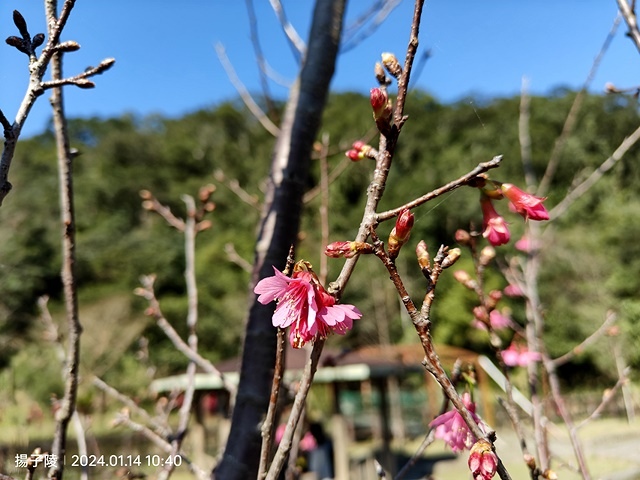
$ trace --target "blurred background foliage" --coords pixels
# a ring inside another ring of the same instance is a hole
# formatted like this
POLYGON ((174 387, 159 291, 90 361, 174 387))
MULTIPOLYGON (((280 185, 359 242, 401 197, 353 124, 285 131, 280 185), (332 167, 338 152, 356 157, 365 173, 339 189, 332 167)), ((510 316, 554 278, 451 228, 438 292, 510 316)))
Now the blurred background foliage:
MULTIPOLYGON (((274 141, 240 103, 231 102, 175 119, 125 116, 111 119, 75 119, 70 122, 72 144, 80 153, 75 162, 75 174, 80 312, 85 331, 82 348, 84 374, 96 373, 131 395, 143 392, 150 378, 182 371, 187 361, 144 314, 145 302, 132 294, 141 274, 157 274, 156 291, 167 319, 184 335, 186 310, 183 237, 156 214, 141 208, 140 190, 147 189, 179 216, 184 215, 183 193, 196 196, 201 185, 215 184, 213 227, 197 237, 197 275, 200 305, 199 350, 213 362, 239 354, 249 296, 249 274, 229 259, 224 246, 231 243, 239 255, 251 263, 259 211, 227 188, 232 179, 261 203, 274 141)), ((599 326, 609 308, 617 311, 623 336, 605 339, 560 370, 568 385, 578 385, 585 377, 605 383, 615 376, 610 343, 621 342, 628 362, 640 367, 640 352, 636 348, 640 334, 640 243, 640 171, 637 146, 604 179, 546 231, 540 292, 547 319, 547 345, 552 357, 566 352, 599 326)), ((36 303, 38 296, 49 295, 52 314, 62 324, 56 159, 51 130, 20 143, 11 175, 14 189, 0 210, 0 358, 0 377, 19 389, 22 383, 39 384, 33 395, 43 401, 61 389, 52 345, 44 339, 36 303)), ((453 179, 498 154, 505 155, 501 168, 489 174, 497 180, 524 185, 518 138, 519 97, 487 100, 469 98, 445 106, 423 92, 412 92, 406 109, 409 117, 402 134, 381 209, 394 208, 453 179)), ((637 101, 631 97, 590 95, 585 100, 576 128, 564 149, 546 205, 553 208, 573 186, 600 165, 638 125, 637 101)), ((343 300, 365 312, 352 333, 329 342, 352 347, 371 343, 413 341, 415 335, 381 264, 374 258, 362 258, 343 300)), ((421 303, 425 285, 412 253, 416 243, 423 238, 434 253, 440 244, 454 245, 454 230, 482 225, 477 191, 465 187, 417 209, 413 235, 397 262, 415 302, 421 303)), ((447 273, 439 284, 433 317, 435 341, 490 353, 485 334, 470 327, 474 297, 447 273)), ((356 93, 332 94, 326 109, 322 130, 330 138, 329 170, 344 166, 344 152, 354 140, 364 138, 376 145, 368 99, 356 93)), ((373 163, 365 160, 349 164, 330 186, 330 241, 351 239, 357 233, 373 163)), ((547 97, 531 98, 531 133, 535 174, 540 179, 576 93, 560 88, 547 97)), ((319 195, 307 202, 297 255, 319 266, 322 249, 320 238, 319 195)), ((510 224, 514 240, 523 232, 523 220, 498 204, 510 224)), ((519 322, 525 317, 521 300, 504 300, 519 322)), ((488 273, 487 285, 502 289, 507 283, 497 271, 488 273)), ((315 164, 308 182, 309 191, 319 184, 319 166, 315 164)), ((338 273, 343 261, 329 260, 329 281, 338 273)), ((500 259, 517 254, 512 245, 498 248, 500 259)), ((467 251, 457 267, 473 270, 467 251)), ((393 224, 381 224, 378 234, 385 239, 393 224)))

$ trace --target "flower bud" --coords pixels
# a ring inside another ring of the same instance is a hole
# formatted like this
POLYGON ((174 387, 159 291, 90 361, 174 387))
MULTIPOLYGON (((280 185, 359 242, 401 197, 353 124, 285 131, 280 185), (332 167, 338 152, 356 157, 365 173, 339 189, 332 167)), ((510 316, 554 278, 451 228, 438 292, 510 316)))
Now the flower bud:
POLYGON ((471 448, 468 463, 469 468, 473 476, 474 480, 489 480, 493 478, 497 470, 498 463, 498 459, 493 450, 491 443, 484 439, 479 439, 471 448))
POLYGON ((459 229, 455 232, 454 236, 454 240, 455 239, 457 243, 463 246, 469 246, 472 240, 471 234, 467 231, 463 229, 459 229))
POLYGON ((37 33, 32 39, 32 46, 34 49, 38 47, 43 44, 45 39, 45 35, 41 33, 37 33))
POLYGON ((203 186, 199 189, 198 196, 199 200, 204 203, 208 201, 211 195, 215 192, 216 188, 216 186, 212 184, 208 184, 204 186, 203 186))
POLYGON ((339 242, 334 242, 326 246, 325 251, 325 255, 332 258, 350 258, 358 254, 368 254, 373 253, 374 249, 373 245, 365 242, 345 241, 337 241, 339 242))
POLYGON ((88 89, 95 88, 95 83, 89 80, 85 79, 78 79, 73 82, 73 84, 80 88, 84 89, 88 89))
POLYGON ((386 89, 380 88, 373 88, 370 92, 370 102, 373 109, 374 118, 377 120, 380 119, 389 119, 391 114, 391 110, 387 93, 386 89))
POLYGON ((144 190, 140 190, 139 194, 142 199, 149 200, 153 198, 153 196, 151 192, 149 190, 143 189, 144 190))
POLYGON ((13 14, 13 19, 14 23, 23 37, 29 37, 29 34, 26 21, 20 12, 14 9, 13 14))
POLYGON ((72 41, 66 41, 59 44, 56 47, 57 50, 63 52, 71 52, 76 51, 80 49, 80 45, 76 42, 71 40, 72 41))
POLYGON ((481 266, 486 266, 495 258, 496 254, 496 249, 491 246, 485 246, 481 251, 479 257, 479 262, 481 266))
POLYGON ((448 251, 446 257, 443 261, 441 265, 443 269, 449 268, 451 266, 455 264, 460 257, 461 255, 461 250, 458 248, 453 248, 448 251))
POLYGON ((385 74, 385 72, 383 66, 378 62, 376 62, 374 69, 374 74, 376 79, 380 85, 387 85, 389 82, 385 74))
POLYGON ((472 312, 475 318, 481 322, 487 325, 491 324, 490 323, 490 318, 488 313, 485 307, 480 305, 473 308, 472 312))
POLYGON ((471 290, 475 290, 478 286, 476 281, 471 277, 469 273, 463 270, 456 270, 453 275, 455 280, 457 281, 467 288, 471 290))
POLYGON ((199 222, 196 226, 196 231, 201 232, 208 229, 212 227, 213 224, 211 220, 206 219, 199 222))
POLYGON ((395 55, 391 53, 382 53, 381 57, 382 59, 382 63, 389 73, 396 78, 400 77, 402 73, 402 68, 399 63, 395 55))
POLYGON ((353 161, 359 161, 365 158, 374 158, 377 152, 369 145, 362 141, 358 140, 352 144, 352 148, 345 153, 348 158, 353 161))
POLYGON ((423 240, 421 240, 416 247, 416 254, 420 268, 424 271, 425 270, 429 270, 431 266, 430 263, 430 258, 426 242, 423 240))
POLYGON ((491 291, 490 291, 485 303, 488 309, 494 309, 499 301, 502 297, 502 292, 499 290, 493 290, 491 291))
POLYGON ((404 208, 397 218, 395 227, 391 231, 388 241, 388 253, 391 259, 397 258, 401 247, 410 237, 411 230, 414 224, 414 216, 409 209, 404 208))

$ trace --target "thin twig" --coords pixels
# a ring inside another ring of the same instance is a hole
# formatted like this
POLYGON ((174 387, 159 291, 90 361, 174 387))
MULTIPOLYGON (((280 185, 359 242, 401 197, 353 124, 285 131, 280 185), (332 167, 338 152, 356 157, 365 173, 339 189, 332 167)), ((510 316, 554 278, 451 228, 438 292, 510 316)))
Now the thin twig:
POLYGON ((366 39, 375 33, 376 31, 393 11, 401 2, 401 0, 379 0, 366 11, 362 14, 350 25, 345 30, 344 40, 342 43, 341 52, 344 53, 355 48, 359 45, 366 39), (366 25, 372 17, 373 19, 370 24, 366 25))
MULTIPOLYGON (((172 451, 172 447, 171 443, 144 425, 131 420, 127 409, 122 409, 117 415, 112 424, 114 426, 122 425, 130 430, 141 434, 158 448, 169 455, 172 451)), ((208 473, 200 467, 192 462, 189 457, 186 456, 183 451, 177 453, 184 461, 190 471, 200 480, 207 480, 209 477, 208 473)))
POLYGON ((627 0, 617 0, 618 6, 623 17, 629 29, 628 34, 638 50, 640 53, 640 32, 638 28, 637 18, 634 10, 633 6, 630 6, 627 0))
POLYGON ((556 367, 560 366, 573 359, 577 355, 581 354, 588 347, 606 334, 613 323, 615 323, 617 316, 614 311, 608 311, 605 320, 599 328, 585 339, 579 344, 563 355, 552 360, 556 367))
POLYGON ((615 397, 616 392, 621 389, 627 384, 629 380, 628 376, 631 370, 629 366, 623 370, 622 374, 613 387, 605 391, 601 402, 591 414, 580 423, 574 427, 576 431, 580 429, 593 420, 599 417, 604 409, 615 397))
POLYGON ((497 155, 492 160, 480 164, 475 168, 466 174, 424 195, 393 209, 378 213, 375 218, 377 222, 382 222, 398 216, 403 209, 411 209, 424 204, 438 197, 457 189, 458 188, 467 185, 480 174, 499 166, 502 160, 502 155, 497 155))
POLYGON ((234 87, 249 110, 260 123, 269 133, 275 137, 279 135, 280 130, 268 117, 264 111, 260 108, 237 75, 227 55, 224 47, 221 43, 217 43, 215 48, 217 56, 234 87))
POLYGON ((252 269, 252 264, 244 258, 237 252, 233 243, 228 242, 224 246, 224 250, 230 262, 231 262, 237 265, 243 270, 248 273, 251 273, 252 269))
POLYGON ((215 179, 219 182, 222 183, 241 200, 255 209, 259 211, 261 208, 261 204, 257 196, 249 193, 241 187, 237 179, 228 179, 222 169, 216 169, 213 174, 215 179))
MULTIPOLYGON (((73 185, 73 156, 71 152, 64 108, 62 88, 58 87, 52 89, 51 103, 57 150, 61 210, 62 252, 62 279, 64 294, 68 333, 67 357, 65 363, 65 386, 60 408, 56 414, 56 426, 51 453, 58 459, 63 459, 66 452, 67 429, 75 411, 78 386, 79 382, 80 342, 82 327, 79 320, 76 271, 75 265, 76 255, 74 198, 73 185)), ((47 0, 46 5, 50 38, 59 35, 55 30, 57 10, 57 0, 47 0)), ((62 52, 56 52, 51 59, 51 75, 54 81, 62 78, 62 52)), ((56 480, 63 479, 64 461, 59 461, 49 469, 49 478, 56 480)))
POLYGON ((111 397, 117 400, 126 406, 130 412, 134 413, 139 416, 159 434, 163 437, 169 436, 170 430, 168 427, 149 415, 146 410, 142 408, 132 399, 128 396, 123 394, 108 384, 98 377, 93 377, 92 383, 96 387, 111 397))
POLYGON ((150 305, 146 312, 153 317, 158 325, 173 343, 175 347, 191 361, 195 363, 206 372, 217 376, 222 382, 225 388, 230 393, 232 398, 235 396, 236 386, 229 382, 225 375, 216 368, 213 364, 191 348, 179 335, 164 316, 162 312, 158 301, 153 290, 154 276, 150 275, 141 277, 141 282, 143 287, 135 290, 136 294, 144 297, 148 301, 150 305))
POLYGON ((321 239, 320 246, 322 250, 320 253, 320 262, 319 277, 321 284, 325 284, 328 273, 328 257, 323 254, 324 248, 329 242, 329 190, 328 167, 327 159, 329 144, 329 134, 325 132, 322 136, 322 140, 319 159, 320 163, 320 176, 321 198, 321 203, 319 210, 321 229, 321 239))
POLYGON ((550 220, 555 220, 566 212, 573 203, 583 195, 604 176, 604 174, 614 167, 617 163, 626 153, 626 152, 640 140, 640 127, 638 127, 629 137, 625 138, 609 158, 608 158, 586 179, 565 196, 562 201, 555 206, 549 213, 550 220))
MULTIPOLYGON (((266 477, 269 465, 269 456, 272 450, 273 438, 276 427, 276 422, 278 411, 278 401, 283 381, 286 359, 286 330, 279 327, 277 335, 276 357, 272 384, 269 404, 266 417, 261 428, 262 440, 260 462, 257 479, 261 480, 266 477)), ((292 245, 289 250, 286 265, 283 273, 288 276, 292 274, 295 262, 295 255, 294 246, 292 245)))
POLYGON ((595 58, 591 68, 582 88, 577 94, 574 100, 567 116, 561 133, 554 144, 554 147, 544 175, 537 189, 537 195, 544 196, 548 190, 556 171, 560 159, 560 155, 568 139, 575 127, 578 115, 591 83, 603 58, 607 51, 614 37, 620 22, 620 15, 618 15, 614 21, 612 26, 598 54, 595 58))
POLYGON ((285 430, 271 465, 266 476, 266 480, 276 480, 284 464, 291 449, 293 435, 304 409, 305 401, 312 383, 318 365, 319 359, 326 340, 318 338, 314 342, 309 360, 308 360, 299 383, 298 389, 285 430))
POLYGON ((251 40, 258 67, 260 81, 264 100, 267 107, 267 111, 272 115, 276 110, 272 100, 267 79, 267 64, 260 44, 257 27, 258 27, 253 0, 245 0, 249 19, 250 32, 251 40))
POLYGON ((306 45, 303 39, 299 35, 293 25, 288 21, 280 0, 269 0, 270 3, 291 46, 298 62, 305 56, 306 50, 306 45))
MULTIPOLYGON (((192 352, 197 353, 198 345, 198 339, 196 329, 198 318, 198 295, 195 266, 195 242, 197 233, 195 200, 190 195, 183 195, 182 198, 186 206, 186 216, 184 233, 185 241, 185 280, 187 292, 188 309, 186 322, 188 330, 188 346, 192 352)), ((187 431, 189 421, 195 393, 195 386, 196 362, 190 361, 186 371, 187 384, 184 392, 182 404, 179 411, 178 429, 171 443, 171 455, 174 456, 178 454, 187 431)), ((175 462, 166 462, 158 474, 158 480, 168 480, 175 468, 175 462)))

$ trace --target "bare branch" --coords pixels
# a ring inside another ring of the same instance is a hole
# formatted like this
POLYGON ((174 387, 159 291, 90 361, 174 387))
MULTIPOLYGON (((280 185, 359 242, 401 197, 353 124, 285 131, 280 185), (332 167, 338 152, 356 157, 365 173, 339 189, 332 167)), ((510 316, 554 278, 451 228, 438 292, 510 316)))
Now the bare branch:
POLYGON ((251 273, 252 269, 252 264, 241 256, 235 249, 235 246, 230 242, 225 244, 224 249, 227 256, 231 262, 237 265, 241 268, 247 273, 251 273))
POLYGON ((637 141, 640 140, 640 127, 638 127, 629 137, 625 138, 612 155, 603 162, 590 176, 565 196, 562 201, 553 208, 549 213, 550 220, 555 220, 566 212, 573 203, 583 195, 595 184, 603 177, 605 173, 615 166, 616 164, 637 141))
POLYGON ((293 26, 288 20, 286 16, 280 0, 269 0, 272 7, 290 44, 292 47, 299 63, 301 58, 305 56, 306 52, 306 45, 293 26))
POLYGON ((218 376, 222 381, 224 386, 230 393, 232 397, 235 395, 236 387, 226 379, 223 373, 218 370, 213 364, 191 348, 179 335, 163 315, 153 289, 153 284, 156 278, 152 276, 142 276, 141 281, 143 287, 135 290, 136 294, 143 297, 151 304, 145 313, 154 317, 158 325, 173 343, 175 347, 191 361, 195 363, 202 368, 205 372, 218 376))
MULTIPOLYGON (((65 387, 60 409, 56 414, 56 427, 51 453, 62 460, 66 451, 67 431, 68 425, 74 414, 76 406, 76 399, 79 381, 79 356, 82 327, 79 319, 75 262, 76 258, 75 222, 73 182, 73 155, 70 148, 62 91, 61 87, 55 87, 52 92, 51 101, 56 142, 61 203, 62 261, 62 277, 67 321, 68 339, 67 356, 65 362, 65 387)), ((49 20, 49 37, 53 38, 60 35, 55 26, 64 21, 62 16, 72 8, 74 2, 66 2, 60 20, 54 22, 57 12, 57 0, 47 0, 46 9, 49 20)), ((62 78, 62 52, 55 52, 51 58, 51 75, 54 81, 62 78)), ((49 478, 59 480, 63 477, 64 462, 59 461, 49 469, 49 478)))
POLYGON ((252 207, 257 210, 260 210, 261 206, 260 201, 257 196, 249 193, 240 186, 239 182, 235 179, 227 179, 224 171, 220 169, 216 169, 213 174, 215 179, 223 184, 244 202, 252 207))
POLYGON ((94 376, 92 381, 93 385, 113 398, 117 400, 127 407, 129 411, 134 413, 139 416, 159 434, 160 436, 165 437, 169 435, 170 431, 167 427, 149 415, 146 410, 141 407, 129 397, 123 394, 96 376, 94 376))
POLYGON ((599 52, 594 61, 582 88, 576 96, 567 116, 561 133, 554 145, 546 170, 537 190, 537 196, 544 196, 548 190, 558 165, 563 148, 574 129, 577 121, 577 117, 589 87, 596 73, 598 68, 614 37, 620 22, 620 15, 618 15, 614 21, 612 26, 599 52))
POLYGON ((608 332, 609 329, 617 319, 617 315, 612 311, 608 311, 605 320, 599 328, 585 339, 578 345, 562 356, 553 359, 553 363, 557 366, 560 366, 573 359, 577 355, 581 354, 584 350, 599 339, 608 332))
POLYGON ((267 65, 264 57, 259 39, 257 27, 257 21, 254 7, 253 0, 245 0, 249 17, 249 21, 251 36, 251 40, 253 47, 258 67, 260 81, 263 93, 263 97, 267 107, 267 111, 273 115, 275 108, 271 99, 271 96, 267 79, 267 65))
POLYGON ((620 12, 624 18, 629 30, 628 35, 636 46, 640 53, 640 32, 638 28, 637 18, 635 13, 633 4, 630 6, 627 0, 617 0, 618 5, 620 12))
POLYGON ((492 160, 480 164, 474 169, 459 178, 440 187, 426 194, 399 207, 376 214, 376 222, 382 222, 388 220, 397 216, 403 209, 412 209, 444 194, 466 185, 482 173, 499 166, 502 160, 502 155, 497 155, 492 160))
POLYGON ((343 53, 353 49, 358 46, 361 42, 375 33, 380 26, 392 12, 401 2, 401 0, 378 0, 349 26, 345 30, 344 40, 342 44, 341 51, 343 53), (370 19, 372 19, 371 23, 365 28, 370 19))
POLYGON ((217 55, 231 82, 240 95, 243 101, 249 110, 260 123, 269 133, 275 137, 277 137, 280 130, 268 117, 253 99, 251 95, 246 88, 237 75, 229 59, 226 54, 224 46, 220 43, 217 43, 215 47, 217 55))
POLYGON ((589 417, 585 418, 581 423, 575 426, 575 430, 578 430, 594 419, 598 418, 604 409, 615 397, 616 392, 624 387, 629 381, 628 376, 631 370, 629 366, 623 370, 623 372, 613 387, 605 391, 601 403, 594 410, 589 417))

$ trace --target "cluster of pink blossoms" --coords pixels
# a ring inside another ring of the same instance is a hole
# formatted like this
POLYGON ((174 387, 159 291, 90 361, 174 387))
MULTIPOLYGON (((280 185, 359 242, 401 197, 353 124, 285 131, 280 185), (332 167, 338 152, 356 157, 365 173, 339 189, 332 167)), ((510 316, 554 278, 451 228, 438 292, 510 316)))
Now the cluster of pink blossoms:
POLYGON ((483 214, 483 235, 492 245, 497 246, 505 244, 510 240, 510 234, 507 223, 503 217, 498 214, 493 205, 492 199, 506 198, 510 201, 509 206, 511 210, 521 215, 526 220, 549 220, 549 214, 542 202, 546 199, 525 192, 512 184, 506 183, 500 183, 497 189, 491 190, 484 188, 480 200, 481 207, 483 214))
POLYGON ((284 328, 291 327, 289 337, 291 345, 295 348, 301 348, 307 342, 312 340, 318 335, 324 338, 328 336, 331 332, 343 334, 352 328, 354 319, 358 319, 363 315, 354 305, 336 304, 335 298, 327 293, 320 283, 309 262, 301 261, 296 263, 292 277, 288 277, 274 267, 274 276, 265 278, 258 282, 254 289, 255 294, 259 294, 258 301, 265 305, 275 300, 279 301, 272 319, 273 326, 284 328))

